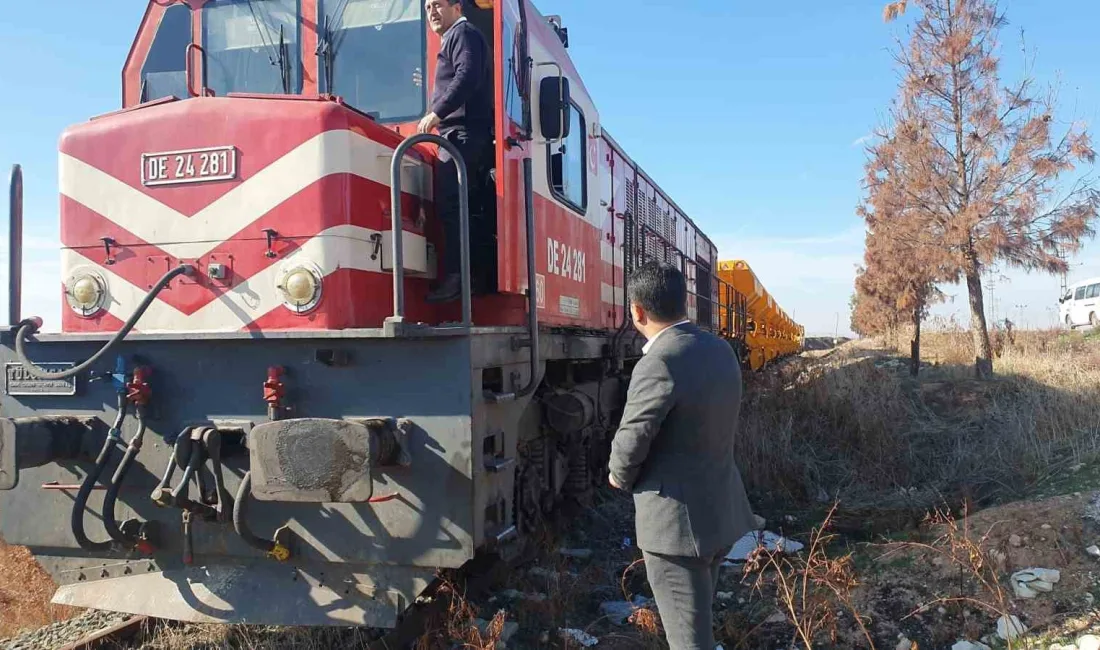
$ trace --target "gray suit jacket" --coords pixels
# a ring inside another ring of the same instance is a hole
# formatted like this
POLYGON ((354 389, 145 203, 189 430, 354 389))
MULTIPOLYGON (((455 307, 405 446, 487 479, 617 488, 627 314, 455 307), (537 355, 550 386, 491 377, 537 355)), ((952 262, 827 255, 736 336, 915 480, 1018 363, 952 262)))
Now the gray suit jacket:
POLYGON ((733 447, 738 425, 742 388, 741 368, 729 343, 690 324, 683 324, 664 331, 634 368, 622 419, 612 444, 610 472, 618 484, 635 495, 637 546, 648 552, 675 556, 706 557, 726 549, 755 527, 752 512, 734 457, 733 447))

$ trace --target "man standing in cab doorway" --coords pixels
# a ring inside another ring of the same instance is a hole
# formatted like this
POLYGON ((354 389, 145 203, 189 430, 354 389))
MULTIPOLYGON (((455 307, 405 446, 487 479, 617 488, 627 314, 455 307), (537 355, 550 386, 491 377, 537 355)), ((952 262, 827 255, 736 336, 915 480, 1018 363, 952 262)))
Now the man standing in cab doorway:
POLYGON ((647 574, 671 650, 715 650, 712 605, 721 563, 736 541, 754 528, 754 518, 734 456, 734 441, 738 425, 742 386, 741 367, 731 346, 725 340, 698 328, 687 317, 687 284, 682 272, 666 263, 647 262, 631 275, 628 284, 631 315, 636 328, 647 338, 642 357, 633 370, 621 422, 613 440, 609 466, 611 486, 634 494, 637 543, 643 552, 647 574))
MULTIPOLYGON (((434 89, 430 112, 419 122, 418 133, 427 133, 438 128, 439 134, 457 147, 465 162, 470 190, 476 185, 472 176, 480 166, 481 159, 492 138, 493 122, 493 92, 490 50, 484 36, 463 14, 463 4, 473 0, 427 0, 425 6, 430 28, 441 38, 439 54, 437 58, 434 89)), ((461 293, 461 265, 459 207, 460 191, 455 160, 441 146, 437 171, 436 209, 445 228, 444 274, 439 286, 428 295, 428 302, 447 302, 458 299, 461 293)))

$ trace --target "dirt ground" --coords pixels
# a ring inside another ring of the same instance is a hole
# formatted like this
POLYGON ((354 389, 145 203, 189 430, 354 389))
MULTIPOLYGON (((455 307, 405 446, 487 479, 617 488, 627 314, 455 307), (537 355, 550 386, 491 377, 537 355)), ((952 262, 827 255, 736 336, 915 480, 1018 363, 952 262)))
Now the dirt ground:
POLYGON ((49 575, 36 563, 26 548, 9 545, 0 540, 0 639, 77 615, 80 610, 49 604, 56 587, 49 575))

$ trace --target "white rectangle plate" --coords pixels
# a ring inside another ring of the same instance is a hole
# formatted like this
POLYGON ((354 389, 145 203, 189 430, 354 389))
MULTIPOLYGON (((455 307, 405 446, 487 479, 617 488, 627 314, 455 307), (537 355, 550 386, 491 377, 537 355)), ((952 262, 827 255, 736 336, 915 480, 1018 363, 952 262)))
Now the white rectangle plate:
MULTIPOLYGON (((5 393, 10 396, 71 396, 77 393, 76 376, 60 379, 40 379, 31 375, 26 371, 21 363, 11 362, 6 364, 5 371, 5 393)), ((75 366, 70 362, 43 362, 36 365, 48 372, 57 372, 67 370, 75 366)))
POLYGON ((156 186, 188 183, 233 180, 237 177, 238 151, 233 145, 216 147, 153 153, 143 153, 141 161, 141 178, 144 186, 156 186))

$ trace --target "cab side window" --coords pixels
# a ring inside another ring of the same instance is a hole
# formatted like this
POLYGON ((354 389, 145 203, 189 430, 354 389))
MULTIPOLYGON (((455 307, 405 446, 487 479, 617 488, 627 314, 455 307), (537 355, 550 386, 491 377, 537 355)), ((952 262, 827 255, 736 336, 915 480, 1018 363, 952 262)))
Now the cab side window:
POLYGON ((587 207, 587 163, 586 120, 581 110, 575 103, 571 103, 569 135, 562 141, 549 143, 551 188, 555 196, 583 214, 587 207))
POLYGON ((1088 287, 1086 298, 1089 299, 1100 297, 1100 284, 1095 284, 1088 287))
POLYGON ((1088 288, 1083 286, 1076 289, 1074 296, 1074 300, 1081 300, 1085 298, 1086 290, 1088 288))

